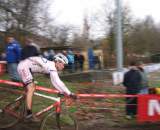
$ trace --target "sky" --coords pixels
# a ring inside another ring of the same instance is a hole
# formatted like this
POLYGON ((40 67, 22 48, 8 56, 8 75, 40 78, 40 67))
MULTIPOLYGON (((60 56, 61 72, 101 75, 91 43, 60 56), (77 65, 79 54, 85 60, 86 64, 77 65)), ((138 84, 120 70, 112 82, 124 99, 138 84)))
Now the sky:
POLYGON ((96 13, 98 9, 99 10, 100 9, 102 4, 103 4, 105 0, 53 0, 54 2, 53 1, 53 6, 51 6, 51 12, 52 10, 54 14, 53 15, 57 14, 58 18, 57 16, 57 21, 60 23, 64 23, 73 24, 77 25, 82 23, 84 15, 85 15, 85 12, 88 12, 89 15, 92 11, 92 13, 96 13))
POLYGON ((121 0, 124 2, 122 3, 127 3, 131 9, 132 13, 137 17, 143 19, 145 16, 150 15, 152 16, 155 21, 156 22, 160 22, 160 17, 159 13, 160 11, 160 0, 121 0))
MULTIPOLYGON (((51 10, 53 10, 54 7, 54 9, 53 13, 58 15, 58 17, 57 21, 61 23, 65 23, 78 24, 82 22, 85 12, 88 12, 88 15, 96 13, 102 6, 106 1, 107 0, 50 0, 53 1, 53 6, 51 6, 51 10)), ((129 5, 130 8, 135 17, 143 19, 146 15, 151 15, 157 23, 158 22, 160 21, 160 14, 159 16, 160 8, 160 0, 121 0, 123 4, 125 4, 129 5)), ((113 1, 115 0, 111 0, 113 1)))
MULTIPOLYGON (((51 3, 50 10, 50 14, 54 16, 56 15, 56 22, 59 24, 69 24, 77 26, 80 26, 82 29, 83 23, 84 15, 91 16, 91 15, 99 13, 102 8, 106 2, 106 1, 110 1, 109 5, 110 4, 115 5, 114 0, 50 0, 52 4, 51 3)), ((160 0, 120 0, 122 1, 122 5, 128 5, 132 13, 135 18, 142 19, 146 17, 147 15, 151 15, 155 21, 156 23, 160 22, 160 14, 159 16, 160 8, 160 0)), ((98 25, 96 26, 101 26, 99 25, 98 25)))

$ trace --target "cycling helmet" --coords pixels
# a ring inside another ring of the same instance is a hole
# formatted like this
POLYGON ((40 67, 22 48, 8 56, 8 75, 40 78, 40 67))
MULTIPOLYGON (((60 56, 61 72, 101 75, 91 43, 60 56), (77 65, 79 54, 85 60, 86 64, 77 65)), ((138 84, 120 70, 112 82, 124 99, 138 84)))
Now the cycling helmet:
POLYGON ((68 64, 68 60, 66 56, 65 56, 61 53, 59 53, 55 55, 54 58, 55 61, 60 61, 65 64, 68 64))

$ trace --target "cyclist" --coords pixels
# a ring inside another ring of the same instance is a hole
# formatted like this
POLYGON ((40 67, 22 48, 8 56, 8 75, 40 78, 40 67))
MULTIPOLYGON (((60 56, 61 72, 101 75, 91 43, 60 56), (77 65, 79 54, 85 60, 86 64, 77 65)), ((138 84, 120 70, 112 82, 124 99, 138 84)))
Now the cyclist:
POLYGON ((25 86, 26 90, 26 102, 27 112, 26 119, 30 119, 37 120, 35 116, 32 113, 32 98, 35 90, 36 84, 35 86, 34 80, 32 74, 33 73, 39 73, 50 74, 50 77, 52 85, 58 90, 59 90, 61 94, 64 94, 69 96, 73 98, 76 98, 76 96, 72 93, 70 91, 66 86, 60 79, 58 75, 58 71, 59 71, 63 70, 65 65, 68 64, 68 60, 63 54, 59 53, 58 54, 54 56, 54 60, 52 61, 50 61, 45 58, 36 56, 27 58, 27 59, 21 61, 18 65, 18 72, 25 86))

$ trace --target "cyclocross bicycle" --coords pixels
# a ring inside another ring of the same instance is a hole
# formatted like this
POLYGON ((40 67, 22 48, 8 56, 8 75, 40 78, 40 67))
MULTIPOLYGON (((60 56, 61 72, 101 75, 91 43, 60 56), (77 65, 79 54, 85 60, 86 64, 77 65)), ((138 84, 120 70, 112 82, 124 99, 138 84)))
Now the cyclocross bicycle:
MULTIPOLYGON (((53 97, 48 96, 38 93, 35 92, 35 95, 47 98, 55 101, 53 103, 45 108, 33 114, 35 115, 35 116, 40 118, 43 115, 45 115, 42 119, 41 121, 40 130, 78 130, 78 126, 76 118, 69 112, 67 107, 65 107, 65 101, 69 98, 65 96, 63 96, 53 97)), ((19 90, 14 90, 7 88, 0 87, 0 90, 13 92, 14 93, 21 94, 21 96, 17 97, 15 100, 10 103, 7 103, 7 105, 3 105, 3 101, 0 105, 0 128, 6 128, 11 127, 18 123, 20 121, 25 121, 26 108, 25 105, 25 93, 19 90)), ((1 100, 3 99, 2 97, 1 100)), ((5 100, 4 102, 6 103, 5 100)), ((3 96, 2 94, 1 96, 3 96)), ((7 96, 9 96, 8 94, 7 96)))

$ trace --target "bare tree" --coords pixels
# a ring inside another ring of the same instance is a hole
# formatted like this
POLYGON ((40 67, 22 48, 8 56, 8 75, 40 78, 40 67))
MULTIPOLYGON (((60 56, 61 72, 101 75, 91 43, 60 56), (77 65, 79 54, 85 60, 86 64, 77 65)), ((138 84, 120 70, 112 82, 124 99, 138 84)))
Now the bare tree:
POLYGON ((160 32, 159 28, 156 25, 153 20, 151 16, 147 16, 145 19, 135 23, 132 30, 129 35, 129 44, 128 49, 130 52, 131 53, 141 54, 143 55, 150 54, 159 53, 160 48, 159 44, 160 38, 159 39, 160 32))
MULTIPOLYGON (((116 20, 115 7, 113 1, 110 1, 108 0, 105 5, 104 5, 102 9, 103 13, 103 17, 102 15, 100 21, 102 21, 103 27, 105 31, 105 37, 103 41, 103 44, 105 41, 105 45, 104 43, 103 46, 108 46, 106 47, 102 47, 108 49, 104 50, 105 56, 104 63, 107 65, 113 65, 115 58, 115 53, 116 49, 115 44, 115 34, 116 20)), ((123 40, 124 50, 126 50, 125 47, 126 49, 128 45, 127 36, 128 38, 128 34, 132 28, 132 21, 131 12, 129 8, 130 7, 125 6, 123 7, 122 8, 122 24, 123 36, 123 40)))
POLYGON ((31 32, 36 28, 37 28, 38 23, 37 18, 37 13, 39 6, 38 6, 41 1, 42 3, 42 0, 8 0, 3 0, 5 1, 0 1, 0 8, 2 12, 0 14, 4 18, 0 21, 2 25, 3 24, 5 23, 6 26, 3 27, 5 27, 4 30, 8 32, 16 32, 18 35, 29 32, 30 30, 31 32))

